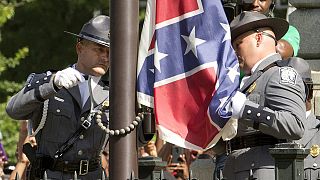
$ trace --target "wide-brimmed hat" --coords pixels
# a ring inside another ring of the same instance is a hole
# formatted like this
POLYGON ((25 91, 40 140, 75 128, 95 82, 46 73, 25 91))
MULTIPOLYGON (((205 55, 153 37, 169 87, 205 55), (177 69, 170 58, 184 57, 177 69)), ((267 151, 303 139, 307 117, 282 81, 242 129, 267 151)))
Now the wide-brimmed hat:
POLYGON ((289 25, 287 21, 283 19, 279 18, 276 18, 268 17, 258 12, 256 12, 244 11, 236 17, 235 18, 230 24, 232 40, 234 40, 240 35, 244 33, 249 31, 254 30, 265 27, 270 27, 273 31, 276 37, 274 37, 278 40, 287 32, 289 25))
POLYGON ((83 26, 79 34, 72 33, 67 31, 63 31, 65 32, 76 36, 80 38, 86 39, 97 43, 108 47, 110 46, 110 19, 108 16, 102 15, 98 15, 90 20, 86 23, 83 26))

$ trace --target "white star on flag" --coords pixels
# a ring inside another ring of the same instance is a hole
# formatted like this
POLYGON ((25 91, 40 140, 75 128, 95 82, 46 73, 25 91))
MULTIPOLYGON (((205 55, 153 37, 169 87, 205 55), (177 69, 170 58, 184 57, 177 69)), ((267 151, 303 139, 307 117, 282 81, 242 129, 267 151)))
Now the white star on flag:
POLYGON ((227 41, 225 40, 230 40, 231 39, 230 26, 227 24, 220 23, 220 24, 226 32, 226 33, 222 42, 227 41))
POLYGON ((181 35, 186 42, 187 43, 187 47, 185 52, 184 55, 186 55, 191 49, 192 51, 197 58, 197 52, 196 47, 201 44, 207 41, 197 38, 196 39, 195 32, 195 27, 193 27, 192 31, 191 31, 189 36, 187 36, 181 35))
POLYGON ((234 83, 236 77, 240 75, 241 74, 237 71, 239 64, 237 64, 231 68, 230 67, 226 68, 229 70, 227 74, 231 81, 234 83))
POLYGON ((154 61, 154 65, 159 72, 161 72, 160 61, 161 60, 167 56, 169 55, 167 54, 165 54, 158 51, 158 48, 157 41, 155 42, 155 46, 154 61))

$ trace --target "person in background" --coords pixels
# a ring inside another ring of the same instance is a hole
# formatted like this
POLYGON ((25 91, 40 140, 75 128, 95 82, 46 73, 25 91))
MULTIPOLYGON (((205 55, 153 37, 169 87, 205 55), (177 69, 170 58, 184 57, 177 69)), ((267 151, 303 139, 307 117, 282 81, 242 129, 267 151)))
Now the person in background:
POLYGON ((238 120, 238 127, 236 137, 227 142, 229 154, 225 163, 223 172, 223 176, 229 180, 241 180, 248 179, 271 180, 275 179, 275 163, 273 158, 269 152, 269 148, 278 143, 286 142, 289 140, 299 140, 303 135, 306 118, 305 114, 306 110, 304 102, 305 98, 305 90, 303 82, 298 73, 292 68, 284 65, 281 56, 276 51, 275 47, 278 41, 287 31, 289 25, 287 21, 279 18, 269 18, 260 13, 245 11, 236 17, 230 24, 232 44, 239 61, 240 68, 248 77, 238 92, 232 97, 231 101, 232 117, 238 120))
POLYGON ((109 142, 105 147, 102 152, 101 158, 101 162, 102 168, 103 168, 105 172, 105 176, 108 178, 109 178, 109 142))
POLYGON ((8 158, 6 154, 5 150, 2 143, 3 137, 1 131, 0 132, 0 180, 3 179, 4 175, 5 175, 4 172, 4 165, 8 163, 8 158))
MULTIPOLYGON (((281 55, 282 59, 288 59, 288 58, 293 56, 297 56, 299 50, 300 44, 300 35, 298 31, 294 26, 290 25, 289 24, 289 28, 285 35, 279 40, 278 39, 278 43, 276 47, 277 48, 277 52, 281 55)), ((252 11, 261 13, 267 16, 272 17, 273 15, 273 11, 275 7, 275 0, 252 0, 252 3, 245 3, 242 8, 243 11, 252 11)))
POLYGON ((77 62, 62 70, 56 71, 48 71, 38 74, 34 73, 30 74, 23 88, 9 100, 6 109, 7 114, 12 118, 17 120, 28 119, 31 121, 37 143, 37 147, 25 144, 23 149, 31 163, 31 168, 28 179, 42 179, 45 173, 48 179, 73 179, 76 173, 78 179, 102 179, 104 171, 101 165, 101 153, 109 137, 105 131, 109 123, 109 91, 108 82, 102 76, 106 74, 109 68, 110 25, 110 20, 108 16, 102 15, 94 17, 84 24, 79 34, 69 33, 77 37, 75 48, 77 55, 77 62))
POLYGON ((311 77, 311 70, 309 66, 308 62, 301 58, 296 57, 289 59, 288 65, 296 69, 296 70, 300 75, 305 83, 305 87, 307 96, 305 104, 306 106, 306 114, 307 120, 304 124, 305 128, 305 132, 303 136, 300 140, 296 141, 297 143, 302 144, 302 148, 310 149, 310 153, 304 160, 304 180, 313 180, 320 179, 320 124, 320 120, 316 118, 316 117, 311 111, 311 107, 312 107, 311 103, 313 96, 313 81, 311 77))
MULTIPOLYGON (((29 167, 30 162, 29 160, 23 152, 21 150, 21 154, 19 154, 18 161, 16 165, 14 170, 12 171, 10 176, 10 180, 15 180, 17 176, 21 180, 25 180, 26 178, 26 172, 28 165, 29 167)), ((22 148, 22 145, 26 143, 30 143, 34 148, 37 145, 35 141, 35 137, 29 136, 28 135, 25 139, 23 144, 21 144, 20 148, 22 148)))
POLYGON ((27 120, 20 121, 19 139, 17 143, 16 153, 17 163, 14 170, 11 172, 9 180, 13 180, 17 178, 15 177, 19 177, 20 180, 24 180, 27 178, 26 175, 27 167, 29 166, 30 162, 29 160, 24 153, 23 154, 22 148, 24 144, 29 143, 33 146, 37 146, 36 145, 35 137, 29 136, 33 133, 32 132, 28 132, 28 130, 32 130, 28 128, 28 120, 27 120))
POLYGON ((167 173, 168 172, 171 174, 165 174, 165 176, 169 177, 173 176, 176 179, 182 180, 183 179, 189 179, 190 175, 190 167, 191 163, 195 161, 198 157, 198 155, 202 154, 203 152, 202 151, 198 151, 182 148, 167 142, 162 145, 161 149, 158 150, 158 157, 159 157, 163 158, 161 159, 167 161, 166 172, 167 173), (174 151, 179 152, 178 154, 174 153, 174 151))
POLYGON ((157 151, 157 149, 154 141, 152 140, 148 142, 144 147, 145 151, 151 156, 156 157, 158 156, 157 151))

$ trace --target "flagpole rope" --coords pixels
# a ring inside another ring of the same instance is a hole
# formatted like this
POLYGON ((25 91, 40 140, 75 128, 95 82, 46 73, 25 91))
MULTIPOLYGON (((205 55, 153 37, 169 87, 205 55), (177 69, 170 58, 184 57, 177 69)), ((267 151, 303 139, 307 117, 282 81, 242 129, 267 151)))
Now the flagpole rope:
MULTIPOLYGON (((100 128, 108 134, 112 136, 115 136, 127 134, 134 130, 141 122, 143 118, 144 117, 142 113, 138 113, 138 116, 135 117, 135 120, 134 120, 126 127, 118 129, 110 129, 103 124, 102 121, 102 115, 103 113, 100 108, 98 111, 95 111, 93 105, 93 94, 91 84, 91 76, 89 76, 88 80, 89 92, 91 104, 90 113, 92 115, 96 114, 95 115, 96 122, 100 128)), ((90 117, 90 116, 91 115, 87 116, 90 117)), ((89 117, 88 119, 90 119, 89 117)))
POLYGON ((103 125, 101 117, 103 111, 99 110, 96 115, 96 121, 99 127, 108 134, 112 136, 122 135, 127 134, 134 130, 139 124, 142 120, 143 118, 143 114, 141 113, 137 114, 139 115, 135 117, 135 121, 134 119, 131 124, 126 127, 119 129, 115 129, 115 130, 107 128, 107 127, 103 125))

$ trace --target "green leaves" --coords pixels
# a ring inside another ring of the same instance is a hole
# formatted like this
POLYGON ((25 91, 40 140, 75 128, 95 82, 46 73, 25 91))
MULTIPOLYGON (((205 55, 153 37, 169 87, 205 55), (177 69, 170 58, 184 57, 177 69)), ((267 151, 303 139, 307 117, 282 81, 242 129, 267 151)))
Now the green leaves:
POLYGON ((5 5, 2 1, 0 4, 0 27, 9 19, 13 17, 14 13, 14 6, 10 4, 5 5))
POLYGON ((15 121, 8 117, 5 110, 6 103, 1 103, 0 106, 0 131, 1 131, 3 135, 3 139, 2 142, 5 150, 9 158, 9 162, 16 162, 15 155, 16 147, 19 136, 19 122, 17 121, 15 121))
MULTIPOLYGON (((16 145, 18 140, 19 134, 19 121, 13 121, 6 113, 5 109, 9 96, 21 89, 23 85, 23 83, 12 82, 7 80, 0 80, 0 94, 3 96, 0 96, 0 130, 3 134, 3 138, 2 142, 10 162, 16 162, 15 155, 16 149, 16 145)), ((14 68, 20 64, 20 61, 28 55, 29 51, 28 47, 24 47, 15 52, 13 57, 6 58, 0 51, 0 75, 8 69, 10 68, 14 68)), ((5 23, 14 16, 15 12, 15 7, 17 7, 28 0, 22 1, 18 3, 14 1, 8 2, 4 0, 0 0, 0 28, 2 28, 5 23)), ((0 40, 1 42, 1 35, 0 40)))
POLYGON ((29 51, 30 50, 26 47, 23 47, 16 52, 14 57, 9 58, 5 57, 0 51, 0 74, 9 68, 13 68, 20 64, 20 60, 24 58, 28 55, 29 51))

